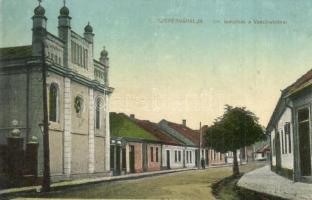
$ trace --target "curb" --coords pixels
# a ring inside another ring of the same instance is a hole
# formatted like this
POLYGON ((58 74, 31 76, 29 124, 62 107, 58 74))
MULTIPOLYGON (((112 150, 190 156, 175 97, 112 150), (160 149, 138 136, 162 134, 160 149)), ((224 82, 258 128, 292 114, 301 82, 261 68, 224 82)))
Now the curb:
MULTIPOLYGON (((51 184, 51 192, 60 190, 73 187, 101 183, 109 183, 117 181, 128 180, 141 179, 141 178, 157 176, 169 174, 196 170, 208 170, 212 168, 228 167, 233 165, 231 164, 226 164, 224 165, 215 165, 207 167, 204 169, 198 169, 197 167, 193 168, 185 168, 179 169, 165 170, 150 172, 137 173, 117 176, 110 176, 95 178, 91 178, 76 180, 67 181, 54 183, 51 184)), ((33 186, 17 188, 3 189, 5 190, 0 191, 0 197, 3 196, 10 196, 27 193, 34 192, 39 192, 42 186, 38 185, 37 186, 33 186)))
MULTIPOLYGON (((136 174, 117 176, 104 177, 91 179, 85 179, 70 181, 55 183, 54 182, 51 186, 51 191, 55 191, 72 187, 101 183, 105 183, 106 182, 108 183, 117 181, 128 180, 138 179, 147 177, 158 176, 167 174, 183 172, 195 170, 198 170, 198 168, 188 168, 186 169, 171 170, 167 170, 152 172, 148 172, 136 174)), ((0 197, 4 195, 6 196, 20 194, 40 191, 41 187, 42 186, 28 186, 30 187, 15 188, 7 189, 0 191, 0 197)))

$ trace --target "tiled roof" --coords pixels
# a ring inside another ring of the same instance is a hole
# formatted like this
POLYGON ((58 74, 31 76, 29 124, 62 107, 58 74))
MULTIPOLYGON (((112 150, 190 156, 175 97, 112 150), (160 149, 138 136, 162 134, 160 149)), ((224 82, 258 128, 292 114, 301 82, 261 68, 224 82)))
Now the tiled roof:
POLYGON ((312 83, 312 70, 311 68, 308 72, 303 75, 292 84, 283 90, 282 93, 272 114, 269 122, 266 128, 269 134, 272 129, 273 129, 275 120, 276 120, 276 117, 280 115, 280 113, 283 109, 284 106, 285 108, 285 103, 284 98, 287 97, 288 97, 294 94, 311 85, 312 83))
POLYGON ((170 123, 164 119, 162 119, 158 124, 161 129, 169 136, 174 138, 180 142, 181 142, 185 145, 190 146, 196 146, 192 141, 179 132, 167 124, 170 123))
POLYGON ((160 140, 156 138, 156 137, 145 130, 139 126, 134 122, 126 115, 122 113, 110 113, 110 126, 111 136, 114 137, 118 137, 129 138, 145 140, 158 141, 160 140))
POLYGON ((263 153, 267 151, 271 151, 270 150, 269 144, 264 145, 262 148, 261 148, 256 151, 258 153, 263 153))
POLYGON ((9 59, 24 58, 32 56, 32 46, 19 46, 15 47, 10 47, 0 48, 0 59, 9 59))
POLYGON ((135 119, 134 121, 140 126, 147 131, 152 134, 156 137, 161 141, 165 143, 165 144, 176 145, 181 145, 181 143, 174 139, 175 138, 170 137, 161 130, 155 123, 145 120, 141 120, 135 119))
POLYGON ((193 130, 188 127, 181 124, 177 124, 172 122, 168 122, 168 124, 170 127, 174 129, 185 137, 192 141, 195 145, 199 145, 200 135, 198 131, 193 130))
POLYGON ((288 93, 293 93, 301 89, 306 86, 311 84, 312 80, 312 70, 311 68, 308 72, 303 75, 292 84, 285 89, 284 91, 288 93))

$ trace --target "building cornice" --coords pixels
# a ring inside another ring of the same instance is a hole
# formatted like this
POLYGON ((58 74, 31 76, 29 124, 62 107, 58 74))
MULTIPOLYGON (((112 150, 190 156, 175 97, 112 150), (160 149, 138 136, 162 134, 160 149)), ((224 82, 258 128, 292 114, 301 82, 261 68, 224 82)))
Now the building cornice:
MULTIPOLYGON (((61 66, 55 63, 48 63, 47 61, 46 65, 48 66, 48 71, 55 73, 62 76, 70 78, 71 80, 86 86, 89 87, 93 88, 95 90, 109 95, 110 94, 114 91, 114 88, 105 85, 96 80, 92 80, 76 72, 69 68, 61 66)), ((18 70, 22 70, 28 67, 41 67, 42 62, 41 61, 39 57, 27 57, 29 58, 19 59, 13 59, 5 60, 4 63, 2 59, 0 62, 1 66, 0 71, 6 71, 18 70)))

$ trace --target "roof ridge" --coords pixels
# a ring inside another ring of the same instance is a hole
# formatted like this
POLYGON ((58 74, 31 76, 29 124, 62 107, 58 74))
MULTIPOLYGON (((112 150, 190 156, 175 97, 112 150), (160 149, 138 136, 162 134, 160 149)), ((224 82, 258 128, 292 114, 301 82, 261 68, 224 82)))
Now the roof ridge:
POLYGON ((18 48, 25 47, 29 47, 33 46, 30 44, 28 45, 12 46, 2 47, 0 47, 0 49, 13 48, 18 48))

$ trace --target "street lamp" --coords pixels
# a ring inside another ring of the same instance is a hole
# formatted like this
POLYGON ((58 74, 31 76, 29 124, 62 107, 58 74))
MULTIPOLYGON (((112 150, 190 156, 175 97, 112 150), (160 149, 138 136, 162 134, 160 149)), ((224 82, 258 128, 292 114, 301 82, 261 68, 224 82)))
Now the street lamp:
POLYGON ((44 124, 43 123, 39 123, 38 125, 41 131, 42 135, 44 134, 44 124))
MULTIPOLYGON (((38 125, 41 131, 42 135, 44 135, 44 123, 42 122, 43 123, 39 123, 38 125)), ((50 124, 51 123, 48 123, 48 127, 50 124)))

